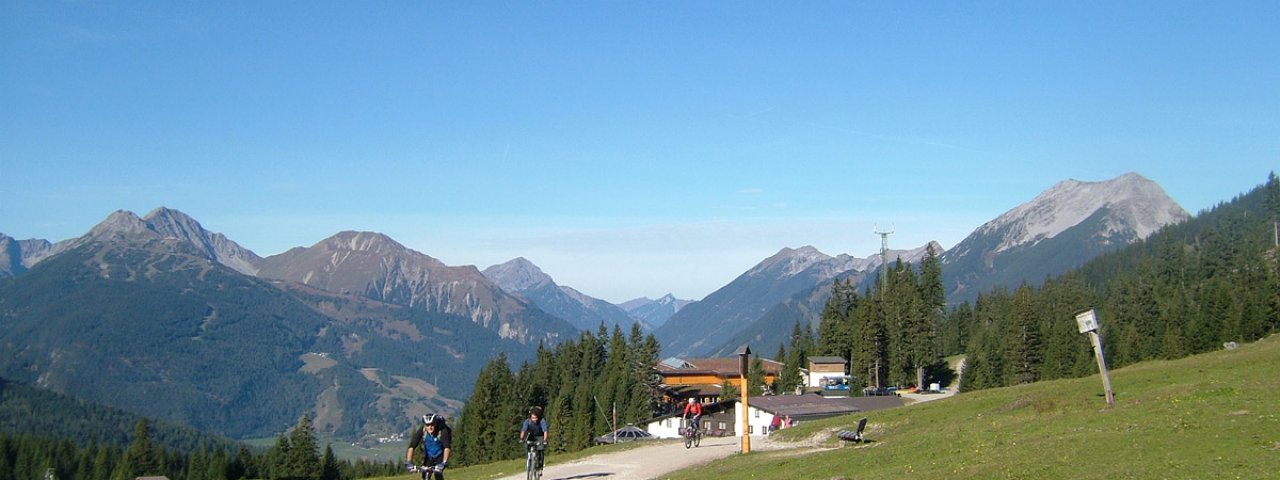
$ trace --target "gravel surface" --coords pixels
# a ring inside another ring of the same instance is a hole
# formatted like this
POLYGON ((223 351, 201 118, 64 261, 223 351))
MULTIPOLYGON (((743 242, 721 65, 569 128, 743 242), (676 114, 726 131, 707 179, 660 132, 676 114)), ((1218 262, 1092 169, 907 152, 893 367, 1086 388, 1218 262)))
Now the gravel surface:
MULTIPOLYGON (((704 437, 699 447, 686 449, 682 441, 673 439, 669 440, 652 441, 652 445, 604 454, 595 455, 569 463, 547 465, 543 473, 543 480, 582 480, 591 479, 614 480, 642 480, 661 479, 664 474, 737 454, 741 451, 741 437, 704 437)), ((794 449, 799 451, 816 449, 814 442, 785 443, 775 442, 765 436, 751 436, 751 451, 794 449)), ((950 389, 938 394, 907 394, 901 395, 914 403, 938 400, 952 396, 955 392, 950 389)), ((522 473, 501 478, 498 480, 522 480, 526 474, 522 473)), ((834 432, 828 432, 824 434, 829 437, 834 432)))
MULTIPOLYGON (((645 480, 661 478, 663 474, 740 453, 741 447, 741 437, 704 437, 698 447, 686 449, 682 441, 672 440, 652 441, 653 445, 605 454, 596 455, 565 464, 548 464, 543 473, 543 480, 568 480, 591 479, 624 480, 645 480)), ((762 437, 751 437, 752 451, 772 448, 772 443, 762 437)), ((525 478, 525 473, 500 478, 500 480, 520 480, 525 478)))

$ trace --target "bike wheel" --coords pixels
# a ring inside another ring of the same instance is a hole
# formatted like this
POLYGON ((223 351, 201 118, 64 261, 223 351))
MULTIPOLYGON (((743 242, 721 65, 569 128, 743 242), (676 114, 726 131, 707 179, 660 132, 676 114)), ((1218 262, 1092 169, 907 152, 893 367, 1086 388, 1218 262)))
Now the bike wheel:
POLYGON ((700 441, 702 437, 701 433, 700 432, 694 436, 693 443, 694 447, 696 447, 700 445, 700 441))
POLYGON ((538 480, 538 473, 535 468, 537 467, 535 453, 530 451, 527 456, 527 480, 538 480))

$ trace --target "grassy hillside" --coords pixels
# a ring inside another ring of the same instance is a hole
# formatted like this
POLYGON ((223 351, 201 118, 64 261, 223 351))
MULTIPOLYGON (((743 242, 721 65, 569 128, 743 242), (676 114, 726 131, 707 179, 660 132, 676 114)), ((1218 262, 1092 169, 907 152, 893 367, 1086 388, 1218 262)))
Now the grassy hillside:
POLYGON ((849 416, 808 423, 780 432, 781 438, 800 441, 817 439, 825 449, 802 454, 791 451, 759 451, 670 475, 670 479, 743 478, 769 479, 990 478, 1067 479, 1180 478, 1267 478, 1280 474, 1280 374, 1280 335, 1232 350, 1215 352, 1172 361, 1146 362, 1110 372, 1117 397, 1115 408, 1106 408, 1099 377, 1063 380, 973 392, 930 403, 870 413, 866 435, 872 442, 858 446, 833 440, 832 430, 852 428, 859 416, 849 416))

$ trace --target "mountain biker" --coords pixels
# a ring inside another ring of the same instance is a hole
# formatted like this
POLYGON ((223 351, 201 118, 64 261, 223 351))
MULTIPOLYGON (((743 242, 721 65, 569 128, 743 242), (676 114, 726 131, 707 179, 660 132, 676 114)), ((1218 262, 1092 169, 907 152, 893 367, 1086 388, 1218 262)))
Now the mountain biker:
POLYGON ((537 468, 541 469, 542 467, 545 448, 549 436, 548 425, 546 421, 543 417, 543 411, 541 407, 534 406, 529 409, 529 417, 522 422, 520 433, 520 437, 521 441, 536 440, 540 442, 538 446, 538 463, 537 468))
POLYGON ((415 448, 421 446, 424 454, 423 467, 438 467, 434 469, 422 469, 422 479, 427 480, 430 473, 435 480, 444 480, 443 469, 447 466, 451 453, 451 428, 446 425, 443 415, 435 414, 422 415, 422 427, 416 430, 410 441, 406 454, 406 464, 412 466, 415 448))
POLYGON ((689 398, 682 415, 682 419, 688 419, 692 414, 692 421, 688 424, 697 430, 701 429, 700 421, 702 416, 702 405, 693 398, 689 398))

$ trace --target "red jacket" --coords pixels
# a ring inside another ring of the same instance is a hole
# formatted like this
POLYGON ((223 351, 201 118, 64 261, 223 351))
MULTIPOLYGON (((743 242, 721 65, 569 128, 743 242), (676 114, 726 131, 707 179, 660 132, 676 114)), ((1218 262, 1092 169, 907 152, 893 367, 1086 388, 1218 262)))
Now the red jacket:
POLYGON ((691 412, 693 416, 702 415, 702 407, 700 403, 695 402, 686 404, 683 415, 686 416, 690 415, 691 412))

